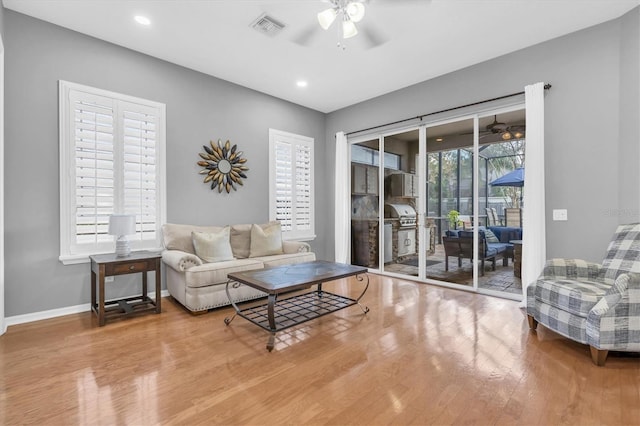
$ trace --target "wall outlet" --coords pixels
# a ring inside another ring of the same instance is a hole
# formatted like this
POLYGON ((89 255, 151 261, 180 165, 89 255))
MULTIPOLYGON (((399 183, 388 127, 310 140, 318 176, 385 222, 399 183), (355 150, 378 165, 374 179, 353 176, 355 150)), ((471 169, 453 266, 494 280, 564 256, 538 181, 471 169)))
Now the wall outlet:
POLYGON ((112 276, 108 276, 106 277, 105 278, 105 282, 112 282, 114 281, 114 277, 112 276))
POLYGON ((553 212, 553 220, 556 221, 567 221, 568 219, 568 214, 566 209, 554 209, 553 212))

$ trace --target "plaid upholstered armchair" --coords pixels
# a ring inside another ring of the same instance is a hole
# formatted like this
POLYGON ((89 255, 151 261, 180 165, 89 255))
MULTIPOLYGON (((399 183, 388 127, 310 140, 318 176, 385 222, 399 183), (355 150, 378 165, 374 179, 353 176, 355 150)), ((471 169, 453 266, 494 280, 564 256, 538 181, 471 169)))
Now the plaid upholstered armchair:
POLYGON ((536 283, 527 287, 527 312, 530 329, 534 331, 539 323, 570 339, 589 345, 593 362, 600 366, 604 366, 609 350, 618 351, 640 352, 640 224, 619 225, 609 246, 602 265, 577 259, 549 259, 536 283))

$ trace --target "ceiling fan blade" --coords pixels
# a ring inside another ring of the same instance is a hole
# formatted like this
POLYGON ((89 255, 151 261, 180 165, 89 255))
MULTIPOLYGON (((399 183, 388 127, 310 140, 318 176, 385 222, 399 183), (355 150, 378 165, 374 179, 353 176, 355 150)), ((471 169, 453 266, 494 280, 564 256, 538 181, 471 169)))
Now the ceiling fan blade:
POLYGON ((307 46, 311 45, 318 33, 319 27, 313 25, 309 25, 304 29, 296 34, 292 39, 293 42, 302 46, 307 46))
MULTIPOLYGON (((481 136, 484 135, 486 135, 485 136, 493 133, 493 132, 482 130, 480 130, 479 133, 481 136)), ((472 135, 475 133, 472 131, 469 132, 459 133, 459 135, 472 135)))
POLYGON ((367 48, 372 48, 377 47, 384 44, 389 41, 389 37, 381 31, 375 29, 370 25, 363 25, 361 30, 363 35, 366 40, 367 48))

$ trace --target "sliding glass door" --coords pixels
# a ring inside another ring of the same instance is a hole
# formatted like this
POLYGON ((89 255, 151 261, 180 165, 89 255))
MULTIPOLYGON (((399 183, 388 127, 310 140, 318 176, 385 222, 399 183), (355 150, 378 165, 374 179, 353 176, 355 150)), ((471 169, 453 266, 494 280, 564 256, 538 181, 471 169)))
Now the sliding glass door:
POLYGON ((474 120, 469 118, 426 127, 426 148, 427 170, 425 207, 426 215, 425 225, 434 236, 433 244, 430 248, 431 260, 425 264, 425 278, 431 280, 472 288, 474 284, 473 261, 473 235, 474 215, 473 178, 474 120))
POLYGON ((362 266, 374 269, 380 269, 380 255, 386 256, 381 251, 381 230, 379 204, 380 188, 379 184, 380 160, 379 140, 375 138, 351 145, 351 264, 362 266))
POLYGON ((405 131, 382 136, 385 162, 382 169, 384 186, 382 193, 383 219, 386 239, 384 241, 385 247, 389 255, 384 261, 383 270, 390 273, 414 277, 419 277, 420 257, 424 243, 421 239, 419 224, 420 198, 420 175, 419 170, 420 162, 420 132, 417 128, 405 131))
POLYGON ((500 295, 521 295, 518 269, 521 250, 522 182, 498 180, 512 171, 517 174, 524 164, 525 113, 521 108, 504 109, 426 124, 418 127, 351 140, 351 262, 389 275, 410 277, 415 280, 500 295))
POLYGON ((479 117, 479 149, 480 169, 478 174, 479 184, 480 213, 485 217, 486 227, 480 236, 488 252, 496 257, 496 268, 485 266, 485 273, 480 275, 478 279, 479 291, 519 299, 522 293, 521 272, 521 261, 523 229, 522 224, 523 211, 522 196, 524 185, 524 177, 526 133, 525 111, 522 107, 517 109, 496 111, 479 117))

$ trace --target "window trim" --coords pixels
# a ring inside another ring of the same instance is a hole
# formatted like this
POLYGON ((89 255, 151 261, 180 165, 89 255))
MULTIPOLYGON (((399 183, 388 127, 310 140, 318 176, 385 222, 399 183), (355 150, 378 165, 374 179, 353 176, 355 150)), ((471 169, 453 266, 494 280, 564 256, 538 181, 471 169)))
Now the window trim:
POLYGON ((291 141, 292 145, 304 145, 310 147, 310 186, 311 190, 310 201, 310 217, 311 229, 302 231, 295 230, 295 217, 294 220, 294 230, 282 232, 283 240, 292 241, 311 241, 316 238, 315 227, 315 157, 314 138, 274 129, 270 128, 269 131, 269 219, 273 221, 277 220, 276 215, 276 182, 275 145, 277 141, 285 140, 291 141))
POLYGON ((166 115, 166 108, 165 104, 62 80, 59 80, 59 154, 60 212, 60 251, 59 260, 65 265, 87 263, 90 255, 114 252, 114 248, 94 250, 90 252, 72 253, 71 248, 71 232, 76 225, 73 212, 75 208, 74 191, 75 164, 74 144, 70 143, 74 134, 74 128, 71 122, 70 105, 70 95, 71 91, 83 92, 89 95, 110 98, 116 101, 138 104, 158 111, 158 127, 156 133, 156 139, 157 145, 155 153, 157 170, 156 177, 157 186, 156 199, 157 206, 156 215, 156 239, 154 245, 146 244, 137 248, 134 241, 131 242, 133 250, 141 249, 153 251, 162 251, 161 225, 166 221, 166 115))

